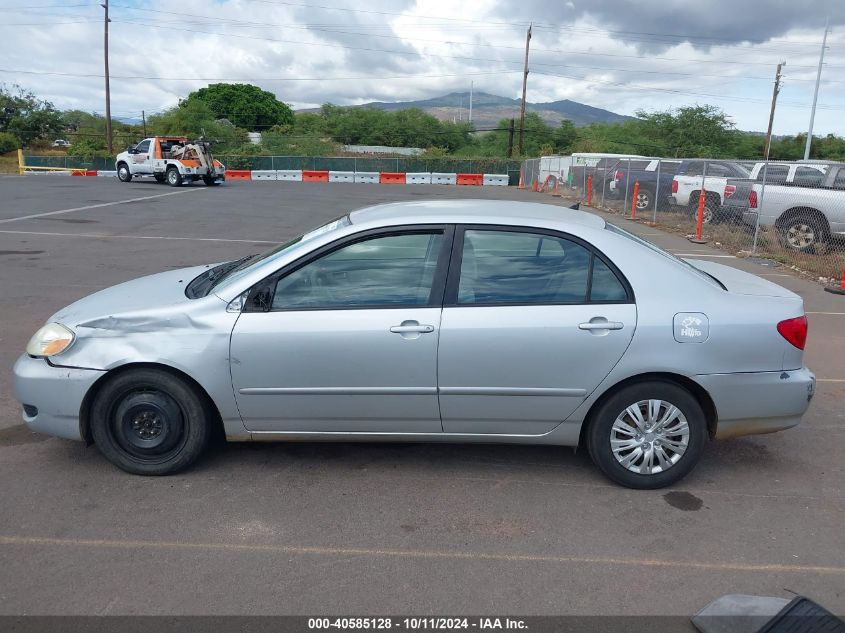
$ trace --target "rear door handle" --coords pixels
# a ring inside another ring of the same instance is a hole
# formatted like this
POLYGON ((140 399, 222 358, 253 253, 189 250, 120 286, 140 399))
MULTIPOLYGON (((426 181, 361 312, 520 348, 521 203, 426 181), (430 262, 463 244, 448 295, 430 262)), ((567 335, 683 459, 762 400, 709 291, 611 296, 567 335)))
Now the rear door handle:
POLYGON ((404 324, 390 327, 390 332, 402 334, 405 333, 430 333, 434 331, 434 326, 422 324, 404 324))
POLYGON ((620 322, 599 321, 597 322, 592 321, 579 324, 578 327, 582 330, 623 330, 624 324, 620 322))

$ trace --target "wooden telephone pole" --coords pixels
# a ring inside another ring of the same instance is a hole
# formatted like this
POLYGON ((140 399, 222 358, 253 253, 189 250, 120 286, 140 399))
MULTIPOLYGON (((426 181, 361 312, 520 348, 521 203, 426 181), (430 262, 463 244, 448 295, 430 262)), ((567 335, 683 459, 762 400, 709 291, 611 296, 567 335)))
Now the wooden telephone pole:
POLYGON ((522 96, 520 112, 520 123, 518 139, 518 153, 521 157, 523 153, 526 100, 527 80, 529 72, 528 66, 529 54, 529 47, 532 34, 532 28, 533 24, 530 24, 527 32, 524 63, 524 70, 522 90, 522 96))
POLYGON ((786 63, 785 61, 777 64, 776 74, 774 84, 772 100, 765 145, 764 156, 764 160, 768 161, 770 150, 774 117, 777 99, 781 86, 781 70, 786 63))
POLYGON ((108 0, 105 0, 101 5, 104 9, 104 59, 105 91, 106 98, 105 107, 106 129, 107 150, 109 154, 113 154, 112 119, 111 121, 110 102, 109 65, 109 41, 108 37, 109 33, 109 9, 108 0))

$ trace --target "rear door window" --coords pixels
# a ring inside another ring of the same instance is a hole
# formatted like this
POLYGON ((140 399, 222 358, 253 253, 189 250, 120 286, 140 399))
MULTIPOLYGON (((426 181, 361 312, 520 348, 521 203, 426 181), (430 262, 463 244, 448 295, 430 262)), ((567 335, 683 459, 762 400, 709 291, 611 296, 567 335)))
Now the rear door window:
POLYGON ((782 184, 788 181, 789 165, 769 165, 761 167, 756 177, 756 181, 762 183, 765 175, 765 182, 771 184, 782 184))
POLYGON ((804 166, 800 166, 796 169, 793 181, 794 184, 799 186, 814 187, 818 187, 822 186, 825 179, 825 174, 820 170, 804 166))

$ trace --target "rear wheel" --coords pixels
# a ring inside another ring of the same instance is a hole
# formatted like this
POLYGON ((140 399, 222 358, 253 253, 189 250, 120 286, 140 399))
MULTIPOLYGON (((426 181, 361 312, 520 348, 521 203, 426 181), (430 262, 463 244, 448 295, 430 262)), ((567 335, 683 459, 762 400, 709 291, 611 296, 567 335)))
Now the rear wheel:
POLYGON ((639 189, 636 202, 636 208, 638 211, 642 211, 646 210, 652 206, 654 198, 654 194, 648 189, 639 189))
POLYGON ((118 179, 122 182, 127 183, 132 180, 132 175, 128 165, 124 163, 120 163, 118 166, 117 173, 118 179))
POLYGON ((690 393, 674 383, 661 381, 648 381, 624 387, 605 401, 592 420, 588 433, 588 446, 591 457, 604 474, 617 483, 630 488, 645 489, 659 488, 673 484, 689 473, 699 460, 707 437, 707 424, 702 408, 690 393))
POLYGON ((176 167, 172 166, 167 168, 166 174, 166 178, 167 182, 170 186, 177 187, 182 184, 182 176, 176 167))
POLYGON ((94 441, 107 459, 120 468, 133 474, 150 475, 165 475, 174 473, 189 466, 202 454, 209 440, 212 417, 203 398, 183 380, 165 371, 144 368, 122 372, 107 382, 98 392, 91 409, 91 428, 94 441))
POLYGON ((815 253, 821 246, 825 237, 825 232, 821 222, 816 218, 808 214, 799 214, 780 224, 779 235, 781 243, 787 248, 806 253, 815 253))

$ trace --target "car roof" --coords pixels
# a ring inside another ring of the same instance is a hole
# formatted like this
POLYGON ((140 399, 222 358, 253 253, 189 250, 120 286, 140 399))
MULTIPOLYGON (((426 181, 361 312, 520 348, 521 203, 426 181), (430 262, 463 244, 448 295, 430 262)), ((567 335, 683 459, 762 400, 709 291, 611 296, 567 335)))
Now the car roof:
POLYGON ((349 217, 353 224, 371 223, 378 224, 446 223, 520 225, 526 222, 540 226, 551 223, 575 224, 600 229, 604 228, 606 224, 605 220, 593 214, 557 205, 532 202, 474 199, 466 200, 429 200, 387 203, 360 209, 352 212, 349 217))

